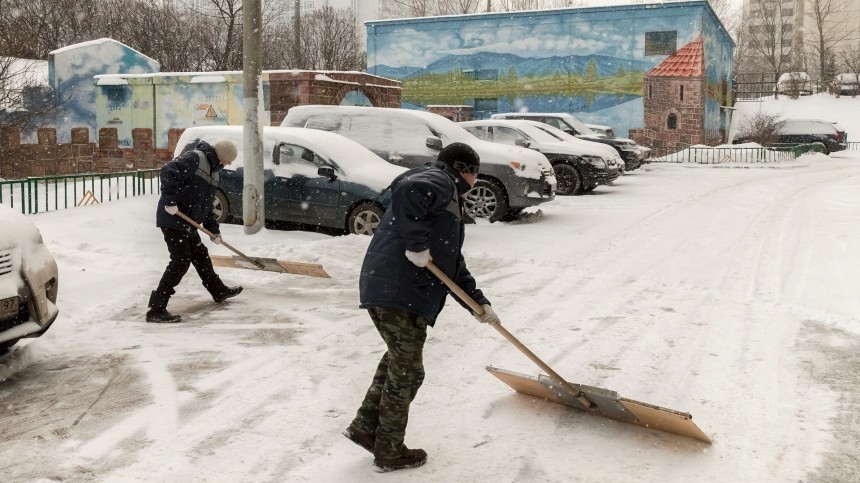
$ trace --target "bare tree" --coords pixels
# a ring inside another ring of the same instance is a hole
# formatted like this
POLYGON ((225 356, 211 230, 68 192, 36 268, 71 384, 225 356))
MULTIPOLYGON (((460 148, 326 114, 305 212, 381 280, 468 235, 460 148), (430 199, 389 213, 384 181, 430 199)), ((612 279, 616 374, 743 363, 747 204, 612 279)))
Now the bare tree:
POLYGON ((742 61, 751 65, 763 66, 777 74, 782 73, 789 60, 788 55, 792 45, 791 31, 792 27, 788 13, 783 11, 782 1, 778 0, 765 0, 750 5, 750 10, 743 16, 748 19, 755 18, 756 22, 746 21, 741 34, 745 53, 748 57, 742 61))
POLYGON ((289 43, 283 52, 288 55, 284 57, 285 63, 292 68, 320 70, 363 70, 366 65, 366 55, 362 49, 358 31, 355 24, 355 18, 351 9, 336 9, 326 6, 304 17, 302 21, 302 28, 298 45, 296 45, 294 36, 288 35, 289 43))
POLYGON ((16 127, 25 132, 31 130, 53 116, 60 103, 54 96, 50 88, 46 84, 48 79, 39 77, 44 75, 37 66, 37 61, 10 57, 0 57, 0 126, 7 127, 16 127))
POLYGON ((817 68, 820 81, 828 85, 835 73, 829 68, 834 56, 833 49, 835 45, 848 37, 851 32, 839 26, 845 21, 845 15, 849 9, 846 0, 806 0, 806 8, 808 12, 808 16, 812 21, 810 28, 812 36, 812 40, 809 44, 817 68))

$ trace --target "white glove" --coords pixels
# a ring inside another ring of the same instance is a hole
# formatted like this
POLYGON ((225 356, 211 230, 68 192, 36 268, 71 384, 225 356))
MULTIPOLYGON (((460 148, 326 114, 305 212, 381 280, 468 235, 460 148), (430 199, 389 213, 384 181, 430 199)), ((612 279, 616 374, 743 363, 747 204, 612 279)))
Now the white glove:
POLYGON ((178 212, 178 206, 174 205, 165 205, 165 211, 172 215, 176 215, 178 212))
POLYGON ((413 264, 420 268, 422 268, 426 266, 428 262, 432 259, 428 248, 420 252, 415 252, 406 250, 405 255, 413 264))
POLYGON ((482 315, 473 314, 476 319, 481 323, 486 323, 492 325, 499 324, 500 320, 497 315, 489 304, 484 304, 481 306, 485 313, 482 315))
POLYGON ((222 243, 222 238, 220 234, 210 237, 210 239, 214 244, 219 245, 222 243))

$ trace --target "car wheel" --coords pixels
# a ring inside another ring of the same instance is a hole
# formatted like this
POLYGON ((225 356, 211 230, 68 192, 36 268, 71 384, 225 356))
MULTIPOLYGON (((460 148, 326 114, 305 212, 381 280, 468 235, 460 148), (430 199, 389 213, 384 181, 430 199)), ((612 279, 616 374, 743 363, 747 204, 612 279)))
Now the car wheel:
POLYGON ((557 182, 556 194, 566 196, 580 194, 582 191, 582 179, 577 169, 569 164, 561 162, 553 166, 557 182))
POLYGON ((9 351, 19 340, 20 339, 13 339, 8 341, 2 342, 0 342, 0 355, 2 355, 9 351))
POLYGON ((230 213, 230 207, 226 195, 221 191, 217 189, 213 203, 213 212, 216 218, 219 223, 228 223, 232 221, 232 217, 230 213))
POLYGON ((469 191, 464 198, 465 210, 470 217, 477 218, 484 218, 492 222, 501 221, 508 211, 508 206, 505 189, 495 181, 487 179, 479 179, 476 183, 472 190, 469 191))
POLYGON ((364 202, 355 207, 350 214, 348 218, 348 230, 350 234, 372 235, 376 230, 383 215, 383 211, 377 204, 370 202, 364 202))

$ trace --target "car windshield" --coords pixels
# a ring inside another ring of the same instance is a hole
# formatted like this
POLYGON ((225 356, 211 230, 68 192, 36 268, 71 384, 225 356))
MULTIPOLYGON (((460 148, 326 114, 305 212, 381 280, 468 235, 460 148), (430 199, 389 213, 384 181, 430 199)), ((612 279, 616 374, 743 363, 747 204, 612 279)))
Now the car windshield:
POLYGON ((529 123, 524 122, 523 124, 515 123, 516 127, 517 128, 536 141, 540 143, 557 143, 560 139, 537 127, 529 123))
POLYGON ((564 120, 572 126, 581 135, 590 135, 597 136, 601 137, 601 135, 593 131, 589 128, 583 123, 576 118, 572 116, 565 116, 564 120))

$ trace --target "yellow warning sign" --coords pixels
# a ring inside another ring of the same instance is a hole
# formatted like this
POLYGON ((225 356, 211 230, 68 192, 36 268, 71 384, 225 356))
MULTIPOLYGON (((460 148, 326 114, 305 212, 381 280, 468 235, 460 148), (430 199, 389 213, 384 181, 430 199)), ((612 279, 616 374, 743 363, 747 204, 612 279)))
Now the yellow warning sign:
POLYGON ((217 115, 213 107, 213 106, 210 105, 205 115, 206 118, 217 118, 217 115))

